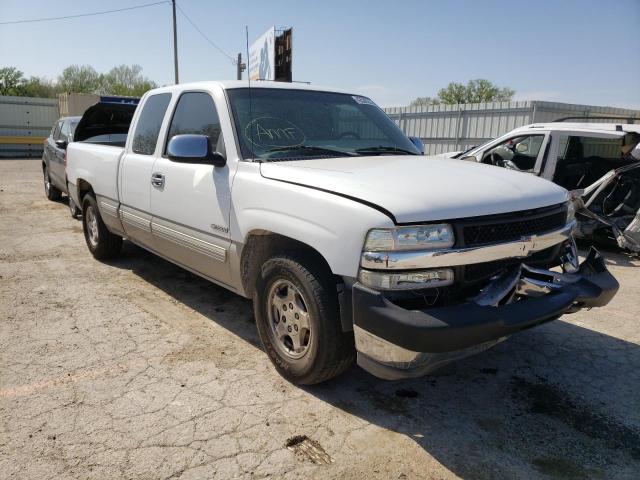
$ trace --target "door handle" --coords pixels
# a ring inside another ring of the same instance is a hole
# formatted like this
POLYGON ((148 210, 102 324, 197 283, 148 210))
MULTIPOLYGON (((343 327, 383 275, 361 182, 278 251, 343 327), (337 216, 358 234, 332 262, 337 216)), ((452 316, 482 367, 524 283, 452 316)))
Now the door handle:
POLYGON ((161 188, 164 187, 165 182, 165 178, 164 174, 160 173, 153 173, 151 177, 151 184, 155 187, 161 188))

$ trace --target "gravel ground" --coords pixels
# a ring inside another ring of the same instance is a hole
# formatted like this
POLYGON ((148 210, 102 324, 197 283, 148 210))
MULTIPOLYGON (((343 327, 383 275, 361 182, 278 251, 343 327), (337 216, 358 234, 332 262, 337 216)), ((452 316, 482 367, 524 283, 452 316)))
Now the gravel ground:
POLYGON ((297 388, 278 377, 261 348, 248 302, 127 243, 120 259, 110 263, 95 262, 85 246, 80 223, 70 218, 66 205, 45 200, 38 160, 0 160, 0 478, 266 478, 503 478, 638 478, 640 467, 640 280, 637 273, 640 262, 622 254, 606 254, 608 264, 623 286, 608 308, 582 312, 517 335, 487 352, 445 368, 426 378, 400 382, 383 382, 354 366, 343 376, 322 386, 297 388))

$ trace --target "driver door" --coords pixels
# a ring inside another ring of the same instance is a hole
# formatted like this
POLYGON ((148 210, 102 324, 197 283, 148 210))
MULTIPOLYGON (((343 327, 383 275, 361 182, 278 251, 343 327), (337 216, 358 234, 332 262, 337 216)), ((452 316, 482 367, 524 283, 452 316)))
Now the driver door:
POLYGON ((223 284, 229 284, 230 272, 228 255, 230 244, 229 224, 231 179, 229 166, 215 167, 210 164, 177 162, 168 158, 166 154, 168 144, 173 136, 183 134, 196 134, 209 136, 210 147, 224 154, 225 150, 219 117, 214 100, 210 93, 201 91, 186 91, 181 94, 176 103, 164 143, 162 155, 157 158, 153 166, 151 194, 152 229, 155 247, 158 253, 187 268, 223 284))

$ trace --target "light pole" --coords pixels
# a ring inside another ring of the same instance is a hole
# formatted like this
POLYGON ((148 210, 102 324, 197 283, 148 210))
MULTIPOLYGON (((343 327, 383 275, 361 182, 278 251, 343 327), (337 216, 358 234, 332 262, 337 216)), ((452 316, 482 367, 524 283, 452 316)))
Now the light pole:
POLYGON ((172 0, 173 24, 173 33, 174 55, 174 62, 175 80, 175 84, 179 84, 178 61, 177 38, 176 10, 176 0, 172 0))

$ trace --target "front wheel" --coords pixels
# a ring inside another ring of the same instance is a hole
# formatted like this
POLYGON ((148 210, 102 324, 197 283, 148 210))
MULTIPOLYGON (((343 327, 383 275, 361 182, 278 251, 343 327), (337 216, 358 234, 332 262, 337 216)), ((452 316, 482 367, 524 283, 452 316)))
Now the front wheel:
POLYGON ((295 258, 282 256, 269 259, 264 265, 258 279, 254 296, 254 311, 259 334, 267 354, 281 375, 295 384, 316 384, 339 375, 353 362, 355 351, 352 332, 345 333, 341 330, 335 285, 332 281, 331 274, 321 267, 295 258))
POLYGON ((90 193, 84 196, 82 217, 83 219, 83 231, 87 245, 94 258, 104 260, 116 257, 120 252, 122 245, 122 237, 111 233, 107 228, 102 219, 95 199, 90 193))

